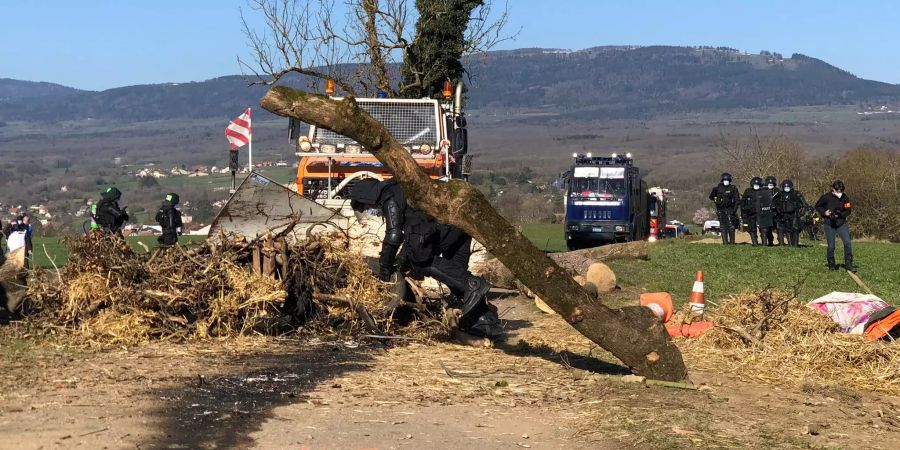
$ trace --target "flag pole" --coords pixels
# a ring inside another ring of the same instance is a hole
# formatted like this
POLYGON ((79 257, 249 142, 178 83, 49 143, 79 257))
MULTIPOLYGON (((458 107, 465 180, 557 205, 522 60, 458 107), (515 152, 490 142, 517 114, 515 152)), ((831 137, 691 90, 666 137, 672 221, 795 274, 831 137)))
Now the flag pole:
POLYGON ((248 141, 248 148, 249 168, 249 172, 253 171, 252 166, 253 168, 252 159, 252 141, 253 137, 252 130, 252 108, 247 108, 249 109, 247 110, 251 112, 250 119, 250 135, 248 141))

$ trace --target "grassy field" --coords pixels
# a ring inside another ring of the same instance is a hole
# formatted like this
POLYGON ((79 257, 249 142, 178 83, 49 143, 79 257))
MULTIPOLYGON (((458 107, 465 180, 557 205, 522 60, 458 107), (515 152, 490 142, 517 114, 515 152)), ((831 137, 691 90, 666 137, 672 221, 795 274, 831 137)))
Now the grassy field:
MULTIPOLYGON (((799 299, 809 300, 833 291, 856 292, 861 291, 844 270, 832 272, 825 267, 825 249, 822 241, 808 247, 794 248, 766 248, 743 245, 725 247, 721 245, 692 243, 682 240, 669 240, 651 245, 649 261, 621 260, 609 262, 616 274, 620 285, 650 291, 669 291, 678 304, 688 301, 696 270, 704 271, 707 300, 712 302, 746 289, 761 289, 769 287, 797 290, 799 299)), ((900 273, 897 263, 900 258, 900 244, 865 242, 854 242, 855 259, 859 269, 858 274, 874 293, 892 304, 900 306, 900 273)), ((539 247, 547 251, 561 251, 565 248, 561 225, 528 225, 522 227, 524 233, 539 247)), ((842 262, 842 253, 838 243, 837 260, 842 262)))
MULTIPOLYGON (((34 237, 34 265, 37 267, 52 268, 54 263, 58 266, 64 265, 68 260, 68 250, 62 242, 62 238, 56 237, 34 237)), ((134 251, 140 252, 144 251, 139 243, 142 243, 151 249, 158 247, 157 237, 151 236, 140 236, 138 237, 128 237, 126 240, 134 251)), ((181 236, 178 241, 183 245, 187 243, 204 240, 206 236, 181 236)))

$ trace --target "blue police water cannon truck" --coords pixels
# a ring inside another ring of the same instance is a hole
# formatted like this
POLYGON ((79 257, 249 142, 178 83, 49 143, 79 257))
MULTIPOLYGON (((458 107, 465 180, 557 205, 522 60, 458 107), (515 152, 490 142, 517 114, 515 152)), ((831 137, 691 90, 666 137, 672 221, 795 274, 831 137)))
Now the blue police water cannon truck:
POLYGON ((650 193, 638 167, 634 166, 631 153, 621 155, 614 153, 610 156, 594 156, 590 153, 582 154, 576 153, 570 170, 562 174, 565 188, 565 239, 569 250, 601 245, 608 243, 644 240, 650 235, 651 203, 650 193))

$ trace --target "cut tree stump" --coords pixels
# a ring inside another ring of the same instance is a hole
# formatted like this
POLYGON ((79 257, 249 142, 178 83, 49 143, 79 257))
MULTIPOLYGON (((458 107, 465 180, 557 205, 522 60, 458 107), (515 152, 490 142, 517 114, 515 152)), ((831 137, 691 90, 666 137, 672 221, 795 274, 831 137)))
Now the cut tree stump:
POLYGON ((337 101, 325 96, 306 93, 284 86, 274 86, 260 102, 263 108, 277 115, 298 119, 355 140, 384 165, 401 185, 412 206, 432 216, 439 222, 460 228, 481 244, 500 261, 522 282, 579 332, 611 353, 638 374, 654 379, 670 381, 683 381, 687 379, 687 370, 680 352, 670 339, 663 324, 645 307, 631 307, 613 310, 583 290, 568 272, 534 245, 496 211, 476 188, 460 180, 443 183, 433 182, 406 149, 394 139, 385 127, 365 112, 351 96, 337 101))

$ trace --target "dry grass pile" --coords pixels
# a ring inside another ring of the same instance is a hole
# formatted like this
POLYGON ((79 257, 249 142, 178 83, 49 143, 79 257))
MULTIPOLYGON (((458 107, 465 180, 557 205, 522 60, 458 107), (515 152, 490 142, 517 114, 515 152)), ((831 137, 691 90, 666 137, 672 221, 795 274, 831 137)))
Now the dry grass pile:
POLYGON ((711 318, 716 325, 697 340, 681 340, 679 344, 691 368, 732 373, 743 379, 779 384, 797 385, 809 382, 896 394, 900 393, 900 344, 893 342, 868 342, 862 336, 837 333, 837 325, 828 317, 807 307, 788 293, 767 290, 760 292, 745 292, 724 300, 711 318))
POLYGON ((72 237, 65 240, 70 252, 69 263, 61 269, 35 274, 29 286, 28 320, 30 324, 53 332, 76 333, 80 342, 95 346, 140 344, 152 340, 186 340, 260 334, 270 335, 292 332, 303 326, 320 332, 335 327, 350 331, 360 329, 353 305, 358 302, 373 310, 388 297, 383 285, 372 277, 362 257, 349 251, 346 241, 325 236, 286 247, 274 274, 267 276, 251 270, 252 246, 241 238, 210 239, 203 244, 188 248, 178 247, 152 252, 133 252, 123 239, 93 235, 86 237, 72 237), (346 298, 346 307, 333 307, 316 300, 322 294, 346 298))

